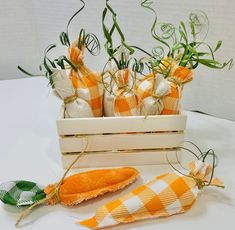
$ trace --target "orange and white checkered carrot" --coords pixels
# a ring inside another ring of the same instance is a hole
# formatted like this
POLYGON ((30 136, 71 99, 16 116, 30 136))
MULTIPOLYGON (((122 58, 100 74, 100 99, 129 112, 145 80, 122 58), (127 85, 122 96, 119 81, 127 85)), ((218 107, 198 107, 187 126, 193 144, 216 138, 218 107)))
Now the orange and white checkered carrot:
POLYGON ((77 71, 71 70, 70 72, 70 76, 73 83, 73 85, 77 92, 78 97, 86 101, 91 107, 93 114, 95 117, 99 117, 103 116, 103 85, 101 82, 101 75, 93 72, 85 65, 83 61, 84 55, 85 47, 81 47, 81 51, 78 47, 76 42, 74 42, 69 48, 69 57, 70 61, 79 69, 77 71))
POLYGON ((163 103, 162 98, 170 93, 170 87, 168 82, 161 74, 157 74, 151 73, 150 74, 146 76, 142 79, 137 81, 135 85, 135 92, 137 96, 140 101, 140 111, 141 115, 157 115, 161 113, 163 109, 163 103))
POLYGON ((193 75, 191 70, 185 67, 180 66, 176 65, 178 64, 172 63, 173 66, 169 77, 168 78, 171 89, 171 92, 167 95, 163 97, 164 110, 160 113, 163 114, 178 114, 180 109, 180 102, 182 91, 183 84, 184 84, 192 80, 192 77, 193 75))
MULTIPOLYGON (((189 164, 190 171, 189 176, 185 176, 178 173, 168 173, 158 176, 148 183, 137 188, 128 194, 118 199, 108 203, 98 209, 93 217, 78 223, 81 225, 93 229, 98 229, 123 223, 127 223, 144 219, 153 218, 168 217, 175 214, 183 213, 191 208, 196 200, 198 194, 208 180, 206 179, 212 170, 211 166, 201 161, 194 161, 189 164)), ((211 184, 222 187, 224 185, 216 178, 211 184)))
POLYGON ((114 102, 114 112, 115 116, 132 116, 139 115, 139 112, 138 101, 137 97, 131 88, 130 83, 130 73, 129 69, 122 69, 124 70, 119 70, 115 75, 117 85, 117 89, 115 93, 114 102))
POLYGON ((154 73, 150 73, 150 74, 146 76, 142 79, 137 81, 135 85, 135 90, 137 95, 139 99, 143 100, 148 97, 152 95, 153 91, 154 83, 155 74, 154 73))

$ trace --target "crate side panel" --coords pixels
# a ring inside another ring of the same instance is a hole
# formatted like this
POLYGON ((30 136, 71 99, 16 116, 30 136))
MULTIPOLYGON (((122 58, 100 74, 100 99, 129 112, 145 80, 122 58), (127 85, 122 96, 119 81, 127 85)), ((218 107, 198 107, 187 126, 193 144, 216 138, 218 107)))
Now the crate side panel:
MULTIPOLYGON (((181 156, 180 151, 172 150, 166 151, 152 151, 146 152, 142 151, 130 153, 121 153, 117 152, 107 153, 88 153, 77 162, 74 167, 86 168, 99 167, 110 167, 127 166, 150 165, 168 164, 167 157, 170 163, 176 163, 180 160, 181 156)), ((70 164, 74 161, 77 155, 67 154, 62 156, 62 162, 64 168, 68 168, 70 164)))
POLYGON ((149 133, 141 134, 143 133, 127 134, 100 135, 81 136, 75 137, 62 137, 59 139, 61 151, 62 153, 73 152, 79 152, 83 151, 86 145, 87 145, 86 151, 108 151, 115 150, 150 149, 154 149, 173 148, 177 147, 183 143, 184 137, 184 132, 173 132, 171 133, 149 133))
POLYGON ((65 119, 61 118, 57 119, 57 126, 58 134, 61 135, 87 134, 99 134, 116 133, 137 132, 141 132, 172 131, 181 131, 185 130, 187 117, 183 114, 179 115, 164 115, 150 116, 146 118, 142 116, 128 117, 113 117, 91 118, 65 119))

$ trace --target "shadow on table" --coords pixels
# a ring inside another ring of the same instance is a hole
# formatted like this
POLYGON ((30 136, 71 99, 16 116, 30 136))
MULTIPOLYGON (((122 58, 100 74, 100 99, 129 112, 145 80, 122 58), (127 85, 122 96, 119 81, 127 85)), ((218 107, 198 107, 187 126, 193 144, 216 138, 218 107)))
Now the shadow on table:
MULTIPOLYGON (((25 227, 32 224, 42 218, 55 210, 53 206, 42 206, 35 207, 30 214, 23 219, 18 227, 18 228, 25 227)), ((14 225, 17 219, 20 215, 27 207, 23 208, 19 208, 12 206, 8 205, 4 205, 4 207, 5 211, 11 214, 12 214, 12 218, 14 218, 13 223, 14 225)))

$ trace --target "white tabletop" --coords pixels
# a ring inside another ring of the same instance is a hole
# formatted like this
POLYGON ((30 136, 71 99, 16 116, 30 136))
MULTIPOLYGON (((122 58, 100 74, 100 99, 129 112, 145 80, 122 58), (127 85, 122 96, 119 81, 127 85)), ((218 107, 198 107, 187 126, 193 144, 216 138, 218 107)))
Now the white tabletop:
MULTIPOLYGON (((0 167, 0 183, 5 181, 21 179, 37 182, 44 185, 58 181, 63 173, 60 156, 55 120, 58 114, 61 102, 55 97, 51 95, 49 85, 47 88, 47 80, 43 78, 27 79, 0 81, 0 152, 1 156, 0 167)), ((191 210, 184 214, 162 219, 152 219, 115 227, 111 228, 115 230, 159 229, 163 230, 174 229, 197 229, 201 228, 220 229, 234 224, 235 211, 235 122, 220 119, 209 116, 191 112, 186 112, 188 116, 188 120, 186 134, 186 139, 192 141, 198 145, 204 150, 211 148, 214 149, 219 158, 219 165, 216 169, 216 174, 226 185, 225 189, 208 188, 204 190, 191 210)), ((22 222, 23 229, 37 230, 40 229, 85 229, 75 224, 75 220, 82 220, 91 216, 98 207, 130 191, 139 185, 150 180, 157 175, 163 172, 173 171, 169 165, 153 166, 135 167, 141 172, 141 177, 134 183, 124 190, 85 202, 76 207, 68 208, 61 205, 51 206, 42 206, 34 210, 32 214, 22 222)), ((21 209, 1 204, 0 205, 0 229, 7 230, 14 229, 14 223, 21 209)), ((74 171, 83 171, 87 169, 73 170, 74 171)), ((213 101, 210 103, 217 103, 213 101)))

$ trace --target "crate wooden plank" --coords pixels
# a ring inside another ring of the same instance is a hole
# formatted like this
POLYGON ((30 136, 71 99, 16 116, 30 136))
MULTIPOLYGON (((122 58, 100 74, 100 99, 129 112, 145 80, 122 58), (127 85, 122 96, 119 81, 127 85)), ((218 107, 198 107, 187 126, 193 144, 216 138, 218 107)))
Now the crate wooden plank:
POLYGON ((149 116, 146 118, 143 116, 118 117, 111 117, 89 118, 79 118, 73 119, 75 118, 65 119, 64 116, 64 112, 63 107, 59 117, 57 120, 57 124, 58 134, 61 135, 87 134, 98 134, 115 133, 138 132, 145 132, 168 131, 181 131, 185 130, 186 124, 186 120, 187 118, 185 114, 173 115, 163 115, 149 116))
POLYGON ((183 142, 184 138, 184 132, 174 132, 170 133, 139 133, 131 134, 95 135, 82 136, 74 137, 76 136, 67 137, 63 137, 59 138, 61 151, 62 153, 73 152, 81 152, 85 147, 87 142, 88 144, 87 151, 100 151, 115 150, 150 149, 174 148, 179 146, 183 142))
MULTIPOLYGON (((74 167, 86 168, 95 167, 109 167, 128 166, 149 165, 168 164, 167 157, 170 163, 176 163, 180 160, 181 156, 180 151, 174 150, 164 150, 166 151, 160 150, 162 151, 147 151, 125 152, 121 152, 88 153, 84 156, 76 163, 74 167)), ((63 168, 68 168, 71 163, 75 160, 77 154, 63 154, 62 157, 63 168)))

